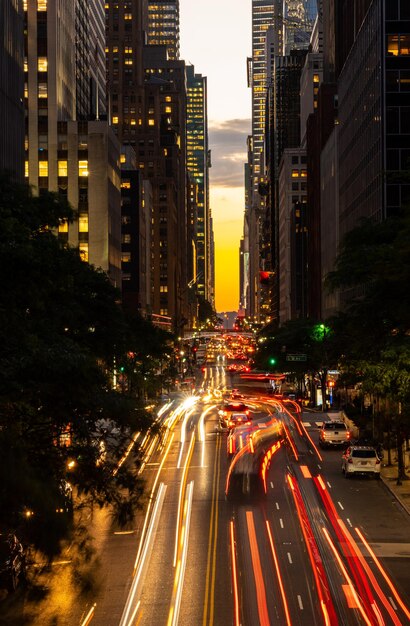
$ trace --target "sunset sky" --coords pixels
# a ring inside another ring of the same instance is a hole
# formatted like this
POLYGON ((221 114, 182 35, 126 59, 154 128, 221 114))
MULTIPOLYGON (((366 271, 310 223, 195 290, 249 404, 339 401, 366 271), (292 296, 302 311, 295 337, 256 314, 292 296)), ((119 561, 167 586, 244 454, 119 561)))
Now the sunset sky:
POLYGON ((210 171, 211 191, 211 208, 213 217, 216 255, 216 308, 217 312, 237 310, 239 302, 239 245, 243 230, 244 196, 244 165, 246 158, 246 139, 251 130, 251 91, 247 88, 246 60, 251 54, 251 0, 180 0, 181 58, 195 67, 195 71, 207 77, 208 85, 208 123, 210 148, 212 152, 212 167, 210 171))

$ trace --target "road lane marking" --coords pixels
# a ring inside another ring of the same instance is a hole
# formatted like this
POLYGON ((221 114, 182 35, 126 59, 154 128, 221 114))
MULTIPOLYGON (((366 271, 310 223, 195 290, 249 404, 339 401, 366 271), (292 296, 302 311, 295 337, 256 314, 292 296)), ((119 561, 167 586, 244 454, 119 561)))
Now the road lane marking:
POLYGON ((288 559, 290 564, 293 564, 292 558, 290 553, 289 552, 287 553, 288 559))
POLYGON ((300 595, 297 595, 298 605, 299 603, 299 607, 302 611, 304 609, 302 599, 300 595))
POLYGON ((81 626, 88 626, 93 618, 94 616, 95 609, 97 605, 94 603, 92 607, 90 609, 87 615, 84 620, 81 624, 81 626))
POLYGON ((280 518, 279 523, 280 521, 280 525, 282 529, 284 528, 284 524, 282 518, 280 518))
POLYGON ((348 520, 346 520, 350 527, 354 527, 353 526, 349 518, 346 519, 348 520))
POLYGON ((340 501, 338 501, 338 504, 342 511, 343 509, 344 511, 344 508, 340 501))
POLYGON ((280 508, 279 504, 280 503, 276 502, 276 507, 278 511, 280 508))

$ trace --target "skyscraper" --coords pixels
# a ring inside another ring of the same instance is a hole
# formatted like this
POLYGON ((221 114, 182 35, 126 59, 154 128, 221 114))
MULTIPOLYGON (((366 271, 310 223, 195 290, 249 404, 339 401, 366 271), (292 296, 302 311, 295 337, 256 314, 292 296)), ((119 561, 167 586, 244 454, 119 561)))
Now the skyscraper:
POLYGON ((209 204, 208 149, 207 102, 207 79, 200 74, 195 74, 193 66, 187 66, 186 70, 187 78, 187 168, 197 184, 198 188, 197 202, 196 229, 195 237, 196 245, 196 282, 198 294, 210 301, 212 296, 211 287, 210 248, 211 241, 210 234, 210 208, 209 204))
POLYGON ((148 45, 165 45, 167 49, 168 59, 173 60, 178 60, 180 56, 180 42, 179 19, 179 0, 157 0, 153 2, 148 0, 148 17, 147 40, 148 45))
POLYGON ((22 0, 3 0, 0 4, 0 31, 3 36, 0 46, 0 170, 7 170, 17 179, 22 180, 24 172, 24 118, 23 95, 24 80, 23 65, 24 45, 22 0))

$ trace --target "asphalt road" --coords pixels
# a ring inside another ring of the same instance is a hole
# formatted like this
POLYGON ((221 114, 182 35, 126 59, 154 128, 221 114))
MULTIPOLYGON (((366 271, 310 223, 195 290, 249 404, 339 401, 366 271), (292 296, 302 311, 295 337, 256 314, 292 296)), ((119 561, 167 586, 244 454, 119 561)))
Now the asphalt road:
POLYGON ((95 512, 88 522, 95 536, 96 558, 90 576, 94 578, 89 594, 77 594, 69 581, 70 558, 50 573, 48 593, 41 599, 25 598, 19 621, 2 623, 80 626, 230 626, 307 625, 410 624, 410 520, 381 482, 368 477, 345 480, 340 469, 341 450, 319 450, 317 426, 323 416, 311 413, 297 414, 291 404, 284 406, 247 388, 247 398, 254 420, 268 415, 282 424, 281 434, 250 450, 250 441, 232 460, 227 458, 227 433, 219 431, 218 408, 221 399, 206 393, 233 383, 220 366, 206 369, 199 398, 192 405, 184 404, 186 397, 176 398, 161 417, 166 437, 148 444, 144 473, 149 495, 145 509, 131 529, 114 529, 107 513, 95 512))

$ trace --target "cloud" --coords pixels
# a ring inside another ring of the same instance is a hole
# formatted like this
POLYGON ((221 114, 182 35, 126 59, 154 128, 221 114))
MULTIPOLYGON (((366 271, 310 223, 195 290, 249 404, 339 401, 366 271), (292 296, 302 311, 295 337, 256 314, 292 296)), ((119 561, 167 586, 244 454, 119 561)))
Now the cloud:
POLYGON ((247 137, 251 132, 251 119, 233 119, 220 122, 210 122, 208 127, 209 135, 209 142, 211 153, 212 166, 210 172, 211 185, 221 187, 243 187, 244 183, 244 165, 247 159, 247 137))

